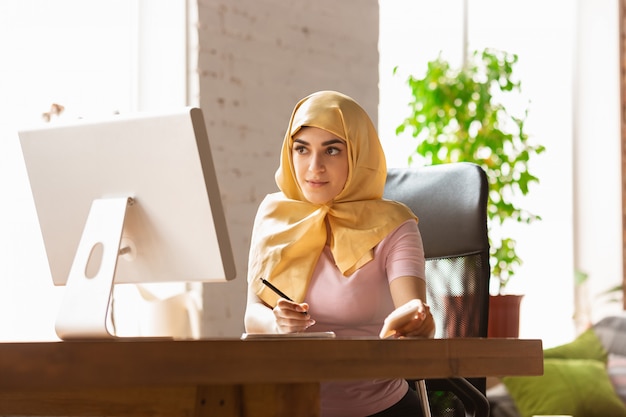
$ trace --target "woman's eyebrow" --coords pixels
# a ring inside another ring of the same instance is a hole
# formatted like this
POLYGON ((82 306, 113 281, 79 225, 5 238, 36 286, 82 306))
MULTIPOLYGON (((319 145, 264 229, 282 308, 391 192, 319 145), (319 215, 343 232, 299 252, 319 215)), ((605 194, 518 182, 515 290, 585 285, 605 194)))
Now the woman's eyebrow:
POLYGON ((344 144, 345 146, 346 142, 344 140, 338 139, 333 139, 326 141, 321 144, 324 146, 326 146, 339 143, 340 144, 344 144))
MULTIPOLYGON (((323 144, 321 145, 323 146, 327 146, 339 143, 345 145, 346 143, 344 140, 340 139, 332 139, 321 143, 323 144)), ((310 145, 310 143, 309 143, 304 140, 296 138, 294 138, 294 143, 300 143, 306 145, 310 145)))

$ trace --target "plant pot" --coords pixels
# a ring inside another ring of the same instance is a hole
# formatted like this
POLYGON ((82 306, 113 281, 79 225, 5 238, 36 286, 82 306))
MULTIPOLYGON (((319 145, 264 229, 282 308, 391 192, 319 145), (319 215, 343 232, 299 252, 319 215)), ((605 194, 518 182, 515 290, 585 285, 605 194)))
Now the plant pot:
POLYGON ((488 330, 488 337, 513 338, 519 338, 520 307, 523 295, 508 295, 491 295, 490 300, 488 330))

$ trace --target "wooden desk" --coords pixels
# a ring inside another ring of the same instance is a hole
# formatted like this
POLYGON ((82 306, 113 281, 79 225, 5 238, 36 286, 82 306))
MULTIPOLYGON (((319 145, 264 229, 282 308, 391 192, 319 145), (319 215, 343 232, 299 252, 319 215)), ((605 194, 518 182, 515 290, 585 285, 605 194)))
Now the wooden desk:
POLYGON ((422 378, 469 377, 517 375, 541 375, 543 371, 543 354, 541 340, 491 339, 387 340, 367 339, 300 340, 254 340, 218 339, 195 341, 100 341, 32 343, 0 343, 0 415, 77 416, 238 416, 319 416, 319 381, 391 377, 422 378))

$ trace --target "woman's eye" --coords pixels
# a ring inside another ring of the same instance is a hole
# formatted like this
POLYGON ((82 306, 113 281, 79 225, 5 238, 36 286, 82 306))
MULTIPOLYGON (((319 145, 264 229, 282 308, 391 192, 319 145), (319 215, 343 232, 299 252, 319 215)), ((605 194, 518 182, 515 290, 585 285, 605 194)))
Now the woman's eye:
POLYGON ((341 152, 341 150, 337 148, 333 147, 331 147, 327 149, 327 153, 332 156, 337 155, 341 152))
POLYGON ((297 154, 302 154, 306 153, 306 148, 304 146, 300 145, 294 147, 294 152, 299 153, 297 154))

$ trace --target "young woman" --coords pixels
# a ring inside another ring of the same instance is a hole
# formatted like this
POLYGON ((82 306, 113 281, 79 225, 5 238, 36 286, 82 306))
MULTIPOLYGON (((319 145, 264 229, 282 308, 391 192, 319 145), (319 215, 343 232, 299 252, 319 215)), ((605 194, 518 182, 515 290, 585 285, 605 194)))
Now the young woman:
MULTIPOLYGON (((386 176, 386 162, 377 133, 367 113, 350 97, 334 91, 320 91, 305 98, 295 105, 283 143, 276 179, 280 192, 268 195, 260 205, 254 224, 249 262, 247 307, 245 317, 246 331, 252 333, 284 333, 312 331, 334 331, 338 337, 361 336, 378 337, 385 318, 395 309, 412 300, 418 303, 418 311, 409 323, 396 330, 394 337, 433 337, 435 326, 426 301, 426 292, 423 249, 415 215, 403 204, 382 199, 386 176), (280 297, 259 279, 264 278, 284 293, 288 298, 280 297)), ((416 416, 421 412, 416 395, 402 379, 354 381, 323 383, 321 389, 322 416, 416 416)))

